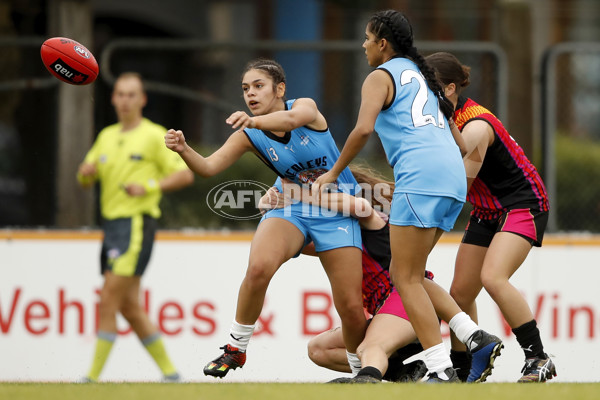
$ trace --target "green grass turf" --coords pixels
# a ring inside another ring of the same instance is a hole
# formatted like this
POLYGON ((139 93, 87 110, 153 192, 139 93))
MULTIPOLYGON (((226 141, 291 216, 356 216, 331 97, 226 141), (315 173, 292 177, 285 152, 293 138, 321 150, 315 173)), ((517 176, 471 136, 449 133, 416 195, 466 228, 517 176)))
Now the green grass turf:
POLYGON ((504 383, 427 385, 423 384, 398 384, 386 383, 382 384, 354 385, 310 383, 210 383, 163 384, 157 383, 103 383, 99 384, 47 383, 0 383, 0 399, 13 400, 82 400, 106 400, 110 399, 145 400, 192 400, 227 400, 272 400, 276 399, 295 400, 403 399, 414 400, 436 399, 451 400, 505 400, 530 399, 559 400, 600 399, 600 383, 563 383, 529 384, 504 383))

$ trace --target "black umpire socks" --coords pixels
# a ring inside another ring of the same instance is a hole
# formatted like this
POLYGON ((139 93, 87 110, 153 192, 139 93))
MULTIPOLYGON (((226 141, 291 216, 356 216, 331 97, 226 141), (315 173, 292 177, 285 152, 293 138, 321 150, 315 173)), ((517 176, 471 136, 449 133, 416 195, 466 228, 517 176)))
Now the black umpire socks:
POLYGON ((381 371, 374 367, 369 366, 361 369, 357 374, 357 376, 370 376, 375 378, 381 381, 383 377, 381 371))
POLYGON ((450 358, 452 362, 453 367, 456 371, 458 377, 461 381, 466 382, 470 372, 472 357, 471 353, 466 351, 462 351, 450 350, 450 358))
POLYGON ((545 359, 546 355, 543 349, 543 345, 541 341, 539 330, 535 320, 532 320, 512 330, 524 353, 526 359, 535 357, 545 359))

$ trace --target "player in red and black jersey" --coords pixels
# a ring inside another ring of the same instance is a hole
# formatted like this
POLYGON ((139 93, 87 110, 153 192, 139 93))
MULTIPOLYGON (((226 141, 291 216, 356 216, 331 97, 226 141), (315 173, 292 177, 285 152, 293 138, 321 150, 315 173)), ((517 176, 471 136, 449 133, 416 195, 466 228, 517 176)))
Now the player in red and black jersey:
MULTIPOLYGON (((460 307, 476 321, 477 313, 475 300, 483 286, 497 304, 516 337, 525 354, 526 362, 519 382, 542 382, 556 375, 555 365, 544 350, 537 325, 529 306, 519 291, 508 280, 521 265, 533 246, 540 247, 548 220, 549 204, 545 187, 536 169, 500 121, 489 111, 471 99, 462 97, 461 92, 470 82, 470 68, 461 64, 453 54, 442 52, 427 57, 427 61, 435 70, 444 87, 445 95, 455 106, 454 121, 461 131, 467 153, 464 157, 468 183, 467 199, 474 207, 457 255, 455 271, 451 293, 460 307)), ((467 356, 461 344, 453 340, 453 359, 455 365, 467 362, 467 356)))
MULTIPOLYGON (((423 351, 397 290, 392 285, 389 269, 391 263, 390 232, 387 214, 374 210, 373 205, 389 210, 394 184, 378 177, 374 171, 362 167, 352 166, 350 170, 364 191, 370 190, 370 196, 363 192, 364 198, 351 196, 343 193, 321 194, 323 201, 328 202, 327 207, 349 214, 358 219, 361 228, 363 280, 362 285, 363 305, 367 313, 373 316, 368 327, 365 338, 356 351, 360 357, 353 366, 353 361, 346 353, 341 330, 337 328, 321 333, 311 340, 308 346, 309 358, 319 366, 342 372, 354 372, 354 378, 339 378, 331 382, 374 383, 382 380, 397 381, 412 381, 422 378, 428 370, 420 359, 405 365, 404 360, 423 351)), ((433 274, 426 270, 423 284, 439 318, 447 322, 461 342, 468 346, 473 353, 473 358, 480 361, 467 370, 472 382, 483 382, 491 373, 495 358, 499 355, 503 345, 500 339, 482 330, 463 312, 445 289, 433 282, 433 274)), ((284 206, 290 199, 272 188, 261 201, 265 208, 284 206)), ((301 190, 289 190, 287 182, 283 184, 284 192, 299 201, 301 190)), ((303 254, 316 255, 312 242, 303 249, 303 254)))

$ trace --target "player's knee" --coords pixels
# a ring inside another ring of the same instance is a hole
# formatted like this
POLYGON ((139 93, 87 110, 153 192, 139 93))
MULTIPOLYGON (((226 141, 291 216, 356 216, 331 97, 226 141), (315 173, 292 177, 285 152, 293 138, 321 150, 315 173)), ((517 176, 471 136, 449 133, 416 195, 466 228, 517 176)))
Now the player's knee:
POLYGON ((459 288, 452 286, 449 292, 451 296, 455 301, 459 307, 463 310, 472 302, 472 301, 471 297, 466 295, 464 291, 459 288))
POLYGON ((359 346, 357 348, 356 353, 360 360, 362 357, 366 347, 369 345, 363 340, 359 346))
POLYGON ((364 317, 363 305, 362 298, 357 296, 346 296, 339 300, 335 301, 335 306, 338 313, 341 317, 345 316, 352 317, 360 316, 364 317))
POLYGON ((367 321, 364 312, 364 310, 361 303, 360 305, 352 307, 353 306, 347 306, 343 308, 345 309, 338 310, 338 313, 342 322, 345 327, 358 330, 362 327, 366 328, 367 321))
POLYGON ((98 307, 98 311, 101 316, 112 315, 116 314, 119 310, 120 306, 119 302, 119 298, 116 296, 111 297, 106 295, 101 295, 100 301, 98 307))
POLYGON ((120 312, 127 321, 132 321, 140 318, 141 314, 145 312, 138 302, 129 301, 125 301, 120 308, 120 312))
POLYGON ((318 341, 314 340, 309 341, 307 346, 308 356, 312 362, 319 366, 325 366, 324 358, 325 360, 325 352, 323 348, 318 341))
POLYGON ((262 289, 267 288, 274 273, 279 266, 276 262, 269 259, 257 259, 255 260, 251 260, 244 279, 245 284, 250 286, 251 288, 262 289))
POLYGON ((397 289, 399 293, 412 290, 416 287, 422 285, 423 279, 422 274, 418 274, 408 271, 401 269, 400 270, 396 269, 393 276, 393 282, 397 289))
POLYGON ((500 293, 505 284, 507 283, 507 279, 496 274, 492 272, 482 271, 481 276, 481 281, 483 286, 488 293, 493 297, 494 293, 500 293))

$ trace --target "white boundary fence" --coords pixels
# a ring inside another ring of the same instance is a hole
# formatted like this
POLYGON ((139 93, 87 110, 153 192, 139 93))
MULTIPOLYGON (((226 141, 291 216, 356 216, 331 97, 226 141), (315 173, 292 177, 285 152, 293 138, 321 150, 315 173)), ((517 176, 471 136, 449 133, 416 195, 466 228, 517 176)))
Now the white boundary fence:
MULTIPOLYGON (((56 232, 26 234, 0 231, 0 381, 73 381, 87 372, 94 348, 97 292, 101 285, 98 263, 100 236, 98 232, 68 234, 56 232)), ((190 236, 161 232, 150 264, 142 283, 144 296, 152 320, 163 330, 166 345, 176 365, 188 381, 215 382, 202 374, 203 365, 220 353, 219 347, 226 343, 240 283, 245 272, 249 247, 249 234, 234 234, 227 236, 190 236)), ((600 239, 557 238, 547 237, 545 246, 532 252, 513 280, 534 310, 547 352, 554 354, 558 372, 557 382, 597 381, 600 371, 596 355, 600 353, 600 298, 597 294, 597 284, 600 280, 600 239)), ((322 382, 341 375, 312 365, 306 354, 306 345, 311 336, 338 323, 331 301, 328 282, 318 260, 304 255, 285 264, 272 281, 261 318, 263 323, 251 341, 246 366, 230 373, 225 379, 229 381, 279 381, 322 382)), ((132 333, 119 336, 101 379, 112 381, 149 381, 161 379, 159 371, 132 333)), ((524 360, 521 350, 489 297, 483 292, 478 301, 481 326, 501 337, 506 345, 489 382, 516 381, 524 360)), ((434 249, 428 265, 442 286, 449 289, 459 237, 449 236, 434 249)), ((447 339, 447 325, 442 325, 442 331, 447 339)), ((119 325, 124 331, 127 326, 121 319, 119 325)))

